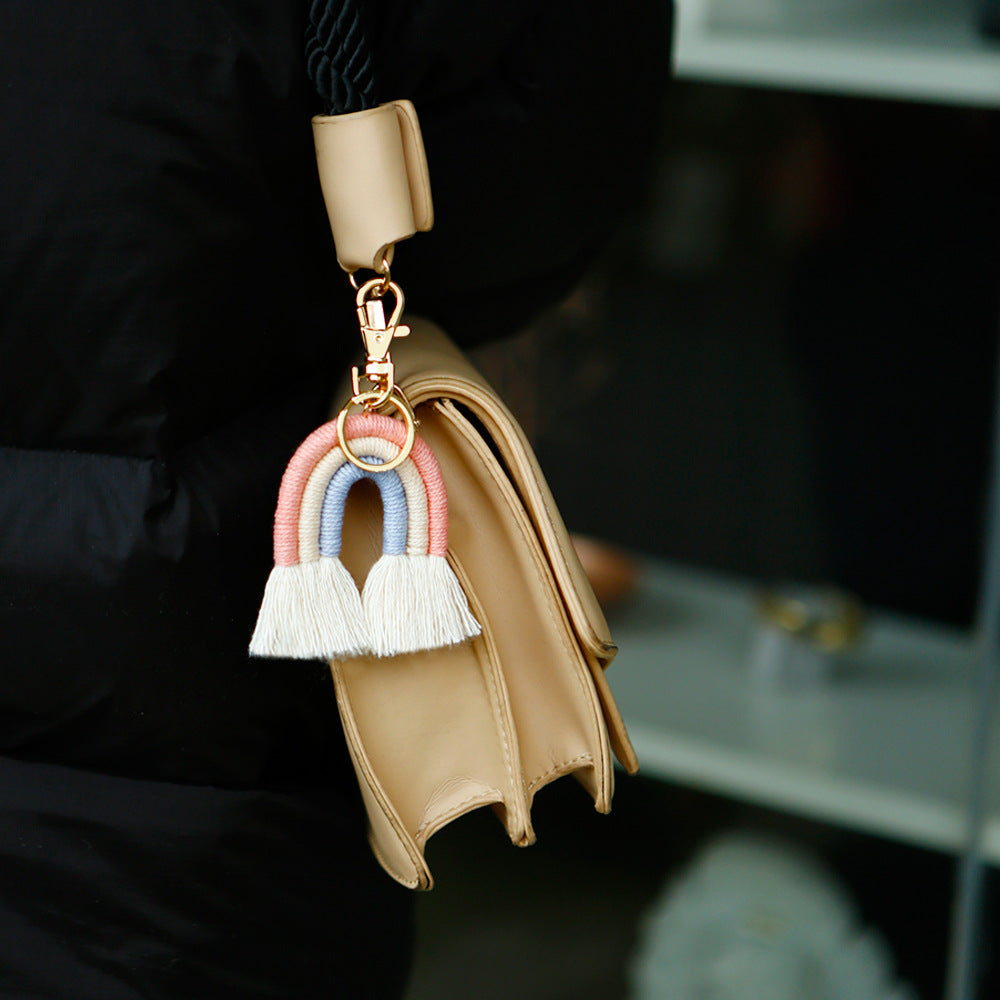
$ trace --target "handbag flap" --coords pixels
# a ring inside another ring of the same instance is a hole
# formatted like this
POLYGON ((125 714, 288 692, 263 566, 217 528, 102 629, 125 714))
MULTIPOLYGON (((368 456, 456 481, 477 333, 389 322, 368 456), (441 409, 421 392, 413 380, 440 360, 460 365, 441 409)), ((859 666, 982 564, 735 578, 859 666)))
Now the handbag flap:
MULTIPOLYGON (((638 762, 603 672, 617 652, 605 618, 577 556, 565 526, 533 452, 520 426, 489 384, 441 330, 427 321, 407 316, 413 335, 393 342, 392 353, 396 379, 425 423, 424 432, 429 435, 433 427, 449 428, 437 448, 450 441, 457 445, 462 425, 475 434, 478 445, 487 449, 480 459, 503 477, 503 488, 512 492, 518 501, 511 514, 522 519, 527 541, 550 571, 547 576, 553 597, 559 600, 567 641, 573 636, 591 678, 613 751, 629 774, 638 770, 638 762)), ((506 665, 532 662, 532 654, 507 656, 506 665)), ((350 386, 343 386, 337 398, 342 406, 351 396, 350 386)), ((598 807, 610 797, 599 790, 594 795, 598 807)), ((530 707, 534 699, 519 698, 516 704, 530 707)), ((478 649, 480 639, 471 645, 478 649)))
POLYGON ((393 342, 392 353, 398 382, 414 407, 433 399, 448 398, 470 411, 487 432, 519 495, 550 563, 572 627, 580 643, 603 667, 607 667, 617 652, 604 615, 583 569, 533 451, 522 429, 501 399, 475 367, 440 329, 428 321, 417 317, 407 317, 413 332, 411 336, 393 342))

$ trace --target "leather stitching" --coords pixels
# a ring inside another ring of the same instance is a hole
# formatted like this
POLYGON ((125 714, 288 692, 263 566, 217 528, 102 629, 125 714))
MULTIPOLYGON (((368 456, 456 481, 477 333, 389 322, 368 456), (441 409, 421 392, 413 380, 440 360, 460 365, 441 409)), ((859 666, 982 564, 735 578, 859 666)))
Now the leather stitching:
MULTIPOLYGON (((447 813, 434 819, 427 819, 417 828, 414 834, 415 840, 420 841, 426 829, 431 828, 431 832, 427 836, 428 840, 434 831, 461 815, 467 806, 477 803, 484 805, 492 804, 497 801, 494 796, 487 793, 480 793, 469 797, 454 805, 447 813)), ((493 789, 494 794, 499 794, 499 789, 493 789)))
POLYGON ((399 873, 395 866, 389 862, 379 847, 374 837, 370 835, 369 839, 369 844, 378 861, 386 871, 392 873, 394 877, 408 888, 415 889, 419 887, 420 883, 420 878, 409 879, 399 873))
MULTIPOLYGON (((484 664, 480 640, 475 640, 474 647, 481 672, 488 678, 492 714, 502 737, 504 763, 511 793, 515 796, 520 789, 513 763, 514 756, 508 732, 516 729, 512 706, 508 697, 506 701, 510 711, 499 711, 504 702, 496 675, 497 656, 489 622, 475 598, 473 590, 468 584, 468 577, 453 552, 449 550, 448 559, 470 601, 470 609, 482 626, 481 641, 487 648, 484 664)), ((526 809, 525 804, 517 802, 518 820, 522 826, 530 827, 530 808, 526 809)), ((518 774, 520 771, 520 755, 518 754, 518 774)))
POLYGON ((526 785, 527 791, 532 791, 535 787, 549 778, 559 773, 564 773, 569 769, 574 769, 573 765, 587 761, 593 766, 594 762, 593 755, 589 753, 585 753, 555 765, 547 771, 535 778, 526 785))
MULTIPOLYGON (((580 662, 581 650, 570 643, 566 631, 573 631, 565 616, 557 617, 554 609, 553 588, 558 594, 558 587, 544 577, 540 567, 543 562, 548 565, 530 545, 530 538, 541 548, 541 544, 533 531, 524 532, 528 539, 532 557, 530 561, 536 579, 546 597, 545 610, 557 633, 563 649, 578 668, 572 671, 585 702, 589 706, 591 735, 598 746, 602 746, 599 718, 602 713, 600 701, 590 683, 589 668, 580 662), (585 670, 587 674, 586 681, 582 675, 585 670)), ((502 490, 505 482, 521 507, 521 513, 531 526, 531 519, 524 509, 523 503, 507 477, 497 477, 494 470, 475 446, 475 442, 467 428, 468 422, 453 403, 450 407, 436 400, 433 408, 449 419, 470 445, 470 450, 487 474, 502 490)), ((599 775, 599 786, 602 798, 606 798, 608 791, 606 768, 602 768, 599 775)))
MULTIPOLYGON (((365 754, 351 703, 348 683, 336 661, 331 661, 330 666, 338 699, 338 705, 351 757, 360 770, 371 794, 415 869, 426 867, 426 860, 418 845, 413 842, 403 823, 398 820, 381 784, 375 775, 365 754)), ((383 867, 402 883, 410 887, 419 885, 419 874, 416 882, 401 876, 396 866, 387 862, 384 855, 376 850, 374 837, 369 837, 372 847, 383 867)))

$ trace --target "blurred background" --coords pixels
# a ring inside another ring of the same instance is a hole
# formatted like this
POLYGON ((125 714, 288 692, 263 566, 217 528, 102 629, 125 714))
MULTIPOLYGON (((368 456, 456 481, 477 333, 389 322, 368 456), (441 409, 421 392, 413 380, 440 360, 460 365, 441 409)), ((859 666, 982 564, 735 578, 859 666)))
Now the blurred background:
POLYGON ((996 617, 990 555, 1000 490, 991 490, 1000 314, 1000 4, 946 0, 677 0, 672 82, 663 96, 659 151, 649 168, 642 204, 571 299, 512 342, 483 349, 476 358, 527 427, 570 530, 603 542, 607 613, 622 651, 608 674, 644 768, 639 779, 620 778, 612 818, 592 814, 583 791, 564 781, 544 791, 535 805, 539 844, 516 852, 492 816, 477 812, 437 834, 426 852, 438 886, 418 901, 417 957, 409 1000, 510 997, 550 1000, 905 1000, 979 1000, 1000 995, 997 867, 1000 863, 1000 760, 991 726, 996 693, 996 617))

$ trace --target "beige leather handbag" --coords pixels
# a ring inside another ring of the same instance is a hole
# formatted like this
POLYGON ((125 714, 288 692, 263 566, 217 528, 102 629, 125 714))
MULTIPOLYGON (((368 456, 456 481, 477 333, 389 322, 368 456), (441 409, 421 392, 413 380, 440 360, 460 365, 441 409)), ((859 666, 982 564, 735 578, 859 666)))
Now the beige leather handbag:
MULTIPOLYGON (((597 811, 609 812, 614 781, 612 750, 629 773, 639 766, 603 673, 617 650, 533 453, 521 429, 492 388, 439 329, 424 321, 412 321, 412 334, 395 349, 396 376, 420 419, 419 433, 434 452, 447 485, 451 524, 448 556, 482 628, 480 636, 459 645, 385 659, 364 657, 331 662, 340 712, 369 817, 371 845, 384 868, 403 885, 427 890, 433 884, 423 847, 436 830, 475 807, 492 806, 516 846, 534 842, 530 811, 536 791, 563 775, 573 774, 592 796, 597 811)), ((357 580, 364 580, 375 558, 379 505, 364 494, 351 497, 345 519, 343 560, 357 580)))
POLYGON ((275 562, 251 645, 254 655, 328 659, 331 665, 341 717, 368 814, 372 848, 386 871, 407 887, 426 889, 433 885, 423 850, 433 832, 472 809, 491 805, 516 845, 534 842, 530 811, 537 790, 570 773, 588 790, 598 811, 609 812, 614 780, 612 751, 630 773, 638 764, 603 673, 617 650, 522 429, 493 390, 441 331, 423 320, 402 326, 403 294, 388 273, 394 244, 433 223, 430 189, 416 112, 406 101, 356 113, 313 120, 320 174, 340 262, 353 278, 367 362, 363 374, 356 368, 336 417, 303 441, 284 474, 275 520, 275 562), (377 275, 360 285, 353 276, 366 267, 377 275))

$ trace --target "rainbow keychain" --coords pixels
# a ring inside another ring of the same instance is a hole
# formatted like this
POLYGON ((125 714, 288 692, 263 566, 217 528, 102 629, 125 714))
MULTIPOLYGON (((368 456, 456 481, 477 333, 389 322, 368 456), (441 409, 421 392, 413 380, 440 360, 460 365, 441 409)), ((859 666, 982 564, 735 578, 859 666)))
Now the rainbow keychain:
POLYGON ((250 646, 250 655, 300 659, 342 659, 369 654, 385 657, 455 644, 480 634, 480 626, 469 610, 467 598, 447 559, 448 535, 448 499, 440 468, 429 446, 417 435, 414 411, 395 380, 390 348, 393 338, 408 335, 409 328, 400 324, 404 299, 400 287, 390 279, 387 259, 383 258, 384 274, 359 286, 356 299, 360 325, 368 356, 363 377, 356 366, 352 371, 353 397, 335 419, 319 427, 297 448, 282 478, 274 521, 274 566, 269 577, 250 646), (379 488, 383 511, 383 547, 360 592, 340 557, 345 505, 351 487, 365 477, 379 488), (383 300, 387 293, 395 298, 395 307, 387 322, 383 300), (362 407, 361 414, 349 415, 354 406, 362 407), (371 388, 361 388, 362 376, 371 388))

